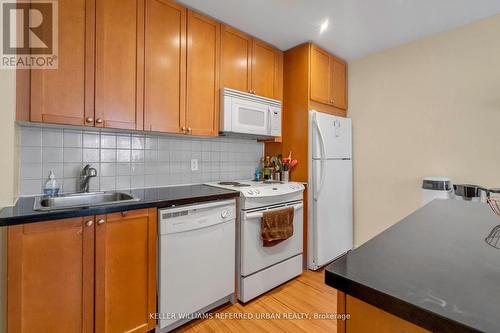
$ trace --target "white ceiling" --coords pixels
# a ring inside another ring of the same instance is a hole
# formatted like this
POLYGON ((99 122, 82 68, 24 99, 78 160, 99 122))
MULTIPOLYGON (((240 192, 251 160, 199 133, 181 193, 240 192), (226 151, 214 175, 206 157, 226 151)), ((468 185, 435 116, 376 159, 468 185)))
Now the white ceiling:
POLYGON ((447 30, 490 16, 500 13, 500 0, 180 0, 187 6, 198 10, 268 42, 284 50, 309 40, 317 43, 329 51, 348 60, 356 59, 372 53, 417 39, 424 36, 447 30), (327 18, 330 26, 320 35, 320 26, 327 18))

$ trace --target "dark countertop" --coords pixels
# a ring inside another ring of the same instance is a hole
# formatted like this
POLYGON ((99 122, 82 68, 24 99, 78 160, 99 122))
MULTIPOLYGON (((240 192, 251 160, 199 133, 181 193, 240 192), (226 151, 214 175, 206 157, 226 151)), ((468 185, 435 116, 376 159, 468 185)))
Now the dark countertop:
POLYGON ((444 332, 500 332, 500 251, 485 243, 485 239, 493 228, 500 223, 500 218, 494 215, 486 204, 452 200, 435 200, 356 249, 349 252, 328 266, 325 273, 325 283, 339 290, 431 331, 444 332))
POLYGON ((178 186, 155 188, 149 188, 125 191, 119 191, 133 194, 141 199, 140 201, 87 208, 79 208, 63 210, 47 211, 33 211, 34 197, 23 197, 19 198, 15 206, 3 208, 0 212, 0 227, 12 225, 76 217, 104 214, 129 210, 155 207, 160 208, 210 201, 225 199, 229 199, 239 197, 239 192, 203 185, 192 185, 188 186, 178 186))

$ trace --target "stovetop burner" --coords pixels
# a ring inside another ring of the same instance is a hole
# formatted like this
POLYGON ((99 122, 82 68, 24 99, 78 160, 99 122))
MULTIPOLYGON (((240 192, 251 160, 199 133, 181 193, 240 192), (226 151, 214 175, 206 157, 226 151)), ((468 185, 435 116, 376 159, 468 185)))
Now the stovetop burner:
POLYGON ((283 181, 273 180, 267 180, 262 182, 264 183, 262 184, 284 184, 284 182, 283 181))
POLYGON ((246 184, 238 182, 220 182, 217 184, 227 186, 244 187, 252 186, 250 184, 246 184))
POLYGON ((238 182, 233 182, 227 181, 225 182, 220 182, 217 184, 221 185, 230 186, 235 186, 241 184, 238 182))

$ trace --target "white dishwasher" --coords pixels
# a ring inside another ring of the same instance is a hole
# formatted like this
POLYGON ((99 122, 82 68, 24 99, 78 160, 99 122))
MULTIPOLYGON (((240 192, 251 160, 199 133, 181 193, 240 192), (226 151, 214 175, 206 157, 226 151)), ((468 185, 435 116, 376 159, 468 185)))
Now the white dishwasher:
POLYGON ((229 301, 234 301, 235 281, 235 228, 236 206, 235 200, 225 200, 200 204, 174 207, 159 210, 159 273, 158 277, 159 299, 159 332, 168 332, 212 309, 229 301))

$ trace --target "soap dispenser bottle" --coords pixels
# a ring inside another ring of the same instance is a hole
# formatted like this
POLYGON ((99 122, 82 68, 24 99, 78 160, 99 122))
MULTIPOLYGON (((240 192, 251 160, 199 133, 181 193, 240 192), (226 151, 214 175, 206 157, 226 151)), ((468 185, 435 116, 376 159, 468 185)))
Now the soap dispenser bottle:
POLYGON ((47 196, 53 197, 58 195, 59 191, 59 185, 56 179, 54 172, 51 169, 49 176, 49 178, 45 185, 44 190, 44 195, 47 196))

